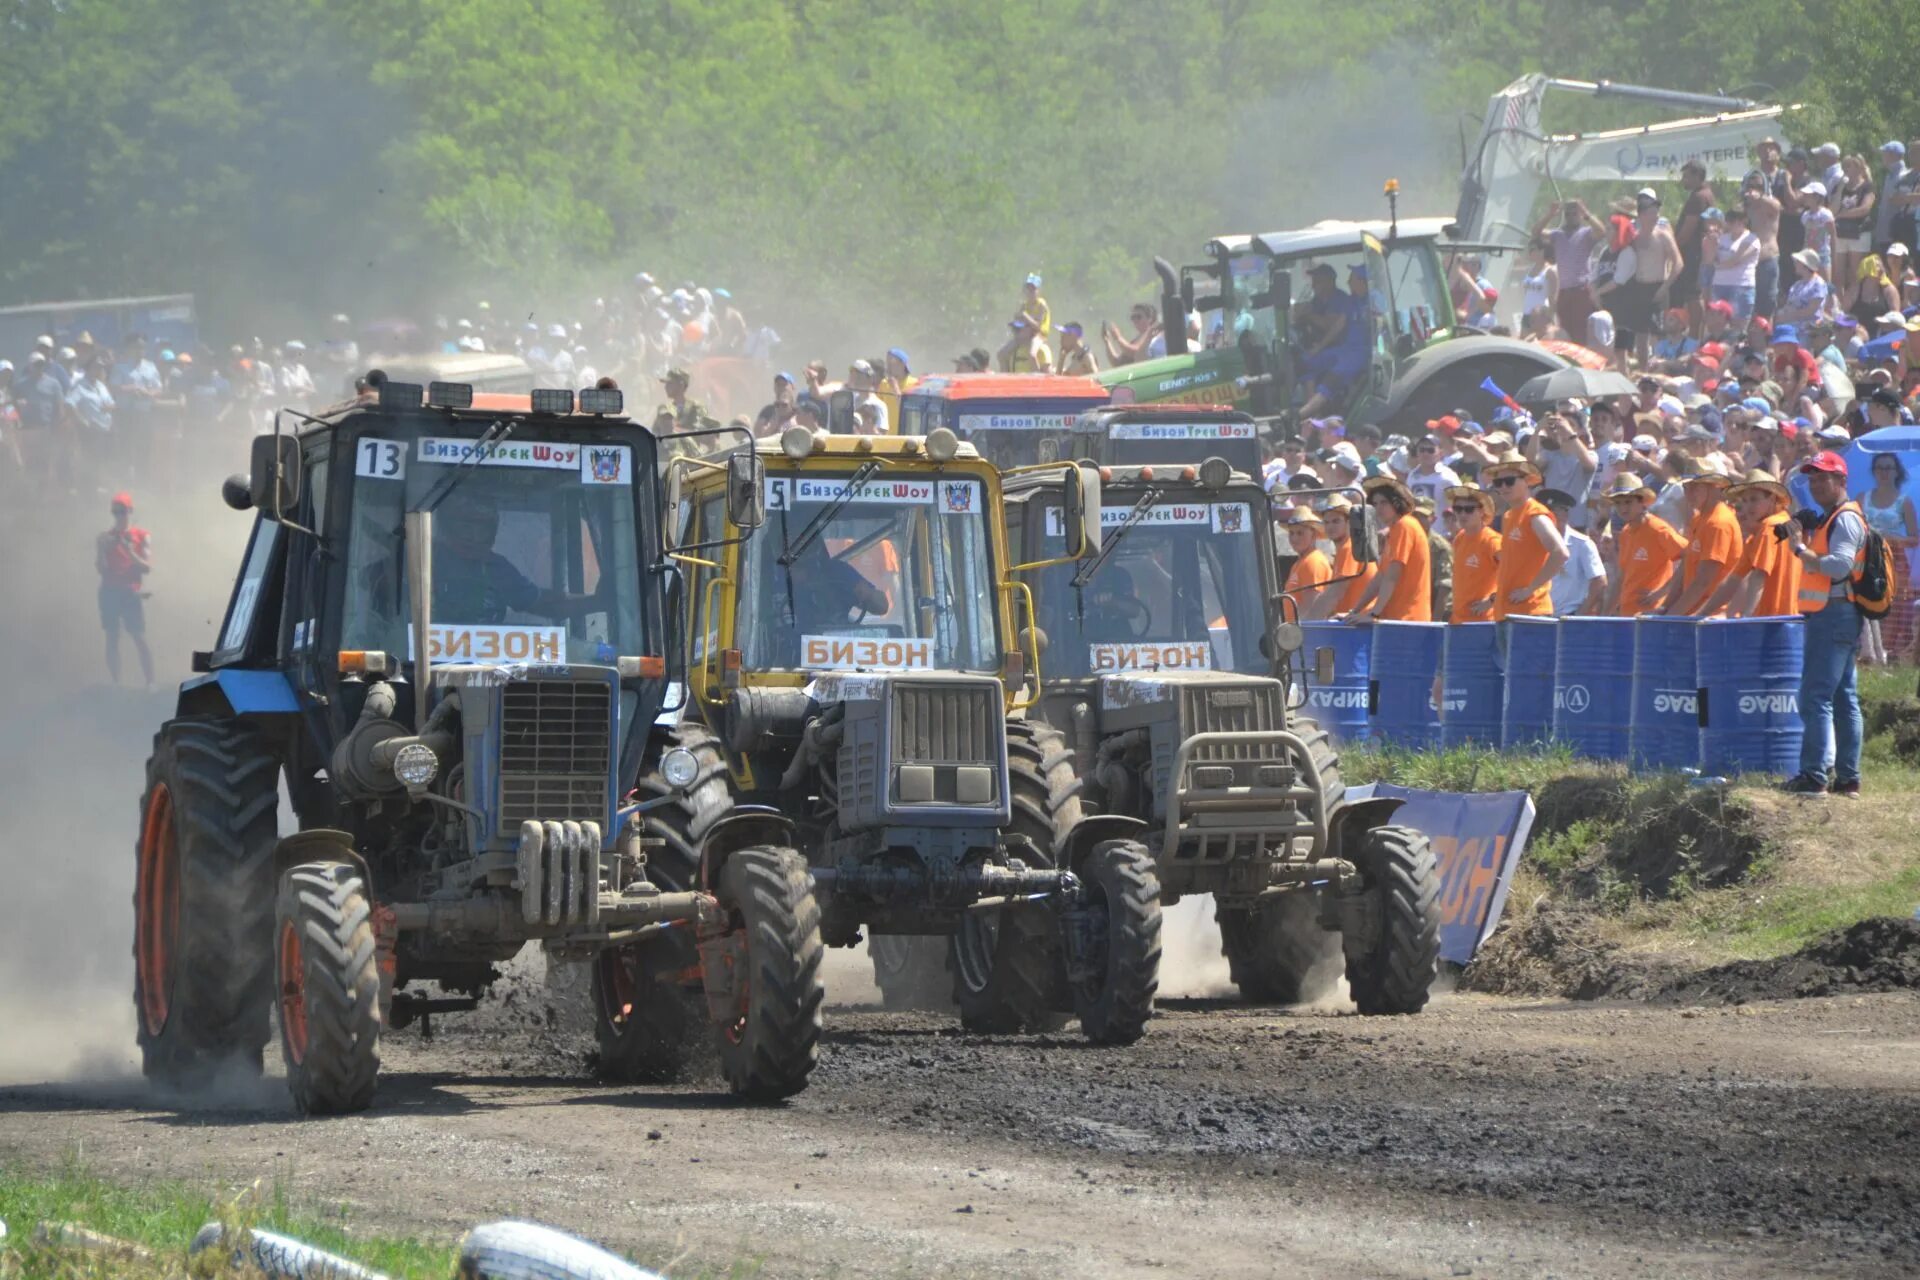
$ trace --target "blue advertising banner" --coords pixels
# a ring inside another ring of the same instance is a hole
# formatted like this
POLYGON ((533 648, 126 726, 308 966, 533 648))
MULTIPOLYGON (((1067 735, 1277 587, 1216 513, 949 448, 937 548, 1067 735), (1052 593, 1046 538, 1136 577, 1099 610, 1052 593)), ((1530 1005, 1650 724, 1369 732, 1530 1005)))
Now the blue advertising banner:
POLYGON ((1456 793, 1411 789, 1388 783, 1349 788, 1348 798, 1393 797, 1406 801, 1391 820, 1427 834, 1435 851, 1441 879, 1441 958, 1464 966, 1497 925, 1514 872, 1531 831, 1536 811, 1527 792, 1456 793))

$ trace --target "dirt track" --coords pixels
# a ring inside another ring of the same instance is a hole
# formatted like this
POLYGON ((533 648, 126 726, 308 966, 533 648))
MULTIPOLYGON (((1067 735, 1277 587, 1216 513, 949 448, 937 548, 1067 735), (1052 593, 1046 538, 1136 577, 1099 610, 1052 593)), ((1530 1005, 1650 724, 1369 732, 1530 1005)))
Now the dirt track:
POLYGON ((542 1037, 443 1026, 433 1045, 397 1035, 375 1111, 346 1121, 295 1123, 275 1082, 241 1090, 220 1109, 169 1110, 136 1082, 0 1088, 0 1157, 49 1162, 80 1147, 88 1163, 117 1177, 279 1174, 301 1198, 348 1206, 353 1222, 447 1233, 486 1215, 532 1215, 618 1244, 657 1264, 690 1250, 690 1267, 764 1258, 766 1275, 1698 1275, 1911 1274, 1919 1245, 1920 1003, 1901 995, 1696 1010, 1539 1004, 1450 995, 1418 1019, 1390 1020, 1176 1001, 1133 1051, 1092 1050, 1070 1039, 986 1039, 955 1034, 940 1018, 837 1009, 814 1088, 776 1111, 738 1109, 710 1088, 612 1089, 593 1085, 542 1037))

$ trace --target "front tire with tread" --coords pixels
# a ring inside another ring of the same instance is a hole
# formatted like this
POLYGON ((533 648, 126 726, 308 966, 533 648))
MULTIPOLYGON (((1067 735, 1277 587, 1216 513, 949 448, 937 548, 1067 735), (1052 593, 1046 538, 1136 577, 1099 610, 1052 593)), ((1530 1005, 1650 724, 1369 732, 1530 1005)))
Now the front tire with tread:
POLYGON ((1437 974, 1440 920, 1438 864, 1427 836, 1408 827, 1388 825, 1365 831, 1356 859, 1372 901, 1367 907, 1377 913, 1373 944, 1363 951, 1346 946, 1346 969, 1351 995, 1360 1013, 1374 1015, 1414 1014, 1425 1006, 1437 974))
POLYGON ((738 1023, 716 1027, 722 1069, 733 1092, 755 1102, 775 1102, 803 1091, 817 1062, 825 992, 821 971, 825 952, 820 931, 820 912, 813 895, 810 870, 804 857, 791 848, 747 847, 729 853, 719 872, 719 898, 734 927, 745 933, 747 991, 738 1023))
POLYGON ((1096 955, 1098 974, 1093 981, 1074 983, 1073 1002, 1085 1037, 1098 1044, 1127 1045, 1140 1039, 1152 1014, 1162 952, 1161 888, 1153 858, 1145 846, 1136 841, 1116 840, 1099 843, 1085 859, 1080 869, 1093 905, 1104 921, 1102 954, 1096 955))
POLYGON ((359 869, 343 862, 315 862, 296 865, 283 875, 276 910, 279 944, 276 950, 281 1019, 281 1039, 290 1090, 300 1112, 310 1115, 337 1115, 363 1111, 372 1101, 377 1081, 381 1029, 380 988, 371 901, 359 869))

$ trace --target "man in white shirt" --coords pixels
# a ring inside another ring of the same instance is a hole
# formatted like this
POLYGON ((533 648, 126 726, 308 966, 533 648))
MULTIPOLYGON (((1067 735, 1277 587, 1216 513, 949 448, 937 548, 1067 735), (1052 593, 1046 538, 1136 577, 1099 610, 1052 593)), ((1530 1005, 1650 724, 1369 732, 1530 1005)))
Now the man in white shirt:
POLYGON ((1549 510, 1567 546, 1567 560, 1549 587, 1555 617, 1579 615, 1592 616, 1602 612, 1608 582, 1606 569, 1596 544, 1585 532, 1568 526, 1568 515, 1576 504, 1571 495, 1559 489, 1541 489, 1536 496, 1549 510))
POLYGON ((1405 483, 1417 499, 1424 498, 1434 502, 1436 510, 1441 509, 1446 489, 1460 487, 1462 483, 1456 472, 1447 465, 1444 459, 1449 451, 1448 442, 1440 434, 1430 434, 1420 438, 1413 450, 1414 464, 1405 477, 1405 483))

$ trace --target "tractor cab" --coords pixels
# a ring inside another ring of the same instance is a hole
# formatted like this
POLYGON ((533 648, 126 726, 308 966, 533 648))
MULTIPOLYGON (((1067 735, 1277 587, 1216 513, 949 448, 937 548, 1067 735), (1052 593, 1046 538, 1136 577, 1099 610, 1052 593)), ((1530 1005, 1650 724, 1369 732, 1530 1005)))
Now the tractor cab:
POLYGON ((1080 413, 1109 403, 1109 391, 1094 378, 1055 375, 978 373, 928 377, 901 398, 901 433, 921 435, 943 425, 996 466, 1005 468, 1050 462, 1060 458, 1059 445, 1080 413))
POLYGON ((1069 456, 1108 465, 1133 466, 1160 464, 1186 464, 1209 457, 1220 457, 1236 472, 1258 477, 1262 466, 1256 421, 1249 415, 1226 407, 1171 405, 1130 405, 1099 408, 1082 415, 1074 425, 1069 456))

